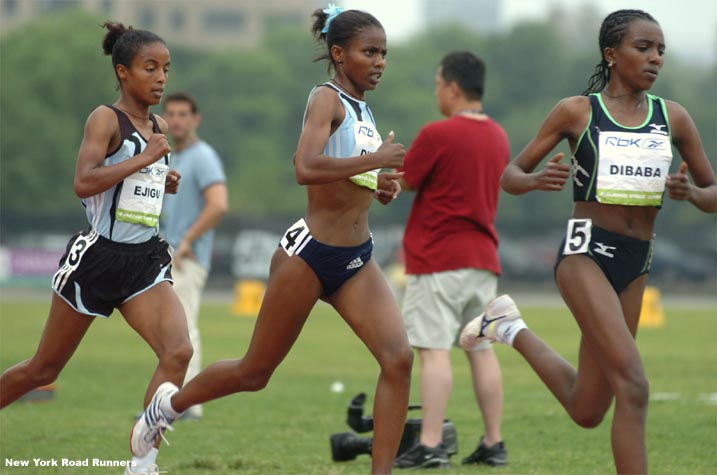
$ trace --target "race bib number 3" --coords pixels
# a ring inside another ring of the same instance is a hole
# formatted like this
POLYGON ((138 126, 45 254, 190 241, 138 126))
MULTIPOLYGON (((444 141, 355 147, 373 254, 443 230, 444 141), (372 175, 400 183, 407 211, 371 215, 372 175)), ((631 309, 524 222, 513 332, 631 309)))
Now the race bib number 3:
POLYGON ((280 242, 281 246, 290 257, 304 248, 303 247, 311 238, 308 226, 304 219, 301 218, 289 228, 283 236, 280 242))
POLYGON ((72 244, 62 265, 54 275, 52 285, 53 289, 61 292, 64 288, 71 275, 78 267, 83 257, 90 247, 98 240, 99 234, 93 228, 88 234, 79 234, 72 244))
POLYGON ((570 219, 567 226, 567 230, 563 252, 564 255, 580 254, 584 254, 588 252, 591 239, 591 233, 592 223, 591 219, 570 219))

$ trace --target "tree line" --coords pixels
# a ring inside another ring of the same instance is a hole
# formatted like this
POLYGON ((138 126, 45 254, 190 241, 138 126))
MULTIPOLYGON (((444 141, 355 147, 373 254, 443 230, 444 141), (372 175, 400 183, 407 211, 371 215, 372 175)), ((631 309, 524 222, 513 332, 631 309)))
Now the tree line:
MULTIPOLYGON (((97 104, 112 103, 118 95, 110 58, 101 55, 102 19, 79 11, 50 19, 40 19, 0 39, 0 223, 3 241, 25 230, 70 232, 86 223, 73 189, 74 165, 86 117, 97 104)), ((186 89, 198 98, 203 119, 199 132, 223 156, 230 193, 230 227, 232 220, 302 214, 305 204, 305 192, 295 181, 292 160, 310 87, 328 79, 325 63, 311 61, 321 53, 306 27, 276 27, 260 49, 252 51, 229 50, 202 52, 169 46, 172 60, 167 93, 186 89)), ((597 32, 601 18, 595 15, 580 22, 588 26, 578 32, 579 41, 570 40, 577 32, 564 29, 559 15, 552 20, 517 24, 510 31, 493 35, 479 35, 452 26, 424 32, 396 45, 388 38, 388 65, 379 87, 366 95, 383 135, 394 129, 397 140, 408 146, 424 123, 440 119, 433 94, 437 64, 444 53, 459 49, 472 50, 487 62, 487 83, 483 109, 506 128, 514 157, 533 136, 547 113, 561 97, 580 94, 599 59, 597 32)), ((701 133, 705 150, 715 166, 717 121, 716 65, 701 66, 680 61, 679 52, 669 52, 653 93, 678 102, 687 108, 701 133)), ((570 186, 560 193, 533 193, 529 199, 502 194, 498 222, 499 228, 516 232, 531 228, 557 230, 571 210, 570 186)), ((676 237, 685 231, 714 234, 714 219, 668 199, 657 225, 662 232, 676 237)), ((390 206, 373 208, 375 221, 403 223, 412 199, 406 195, 390 206)))

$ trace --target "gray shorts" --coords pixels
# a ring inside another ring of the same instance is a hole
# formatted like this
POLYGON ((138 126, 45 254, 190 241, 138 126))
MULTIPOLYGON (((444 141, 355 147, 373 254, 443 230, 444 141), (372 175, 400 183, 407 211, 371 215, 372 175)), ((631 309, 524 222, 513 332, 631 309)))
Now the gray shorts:
MULTIPOLYGON (((414 347, 432 349, 449 349, 453 346, 458 346, 458 338, 463 327, 474 318, 482 313, 486 305, 496 297, 498 277, 493 272, 471 268, 466 268, 430 274, 408 275, 407 285, 404 298, 402 313, 410 344, 414 347)), ((487 340, 475 350, 482 350, 491 347, 487 340)))

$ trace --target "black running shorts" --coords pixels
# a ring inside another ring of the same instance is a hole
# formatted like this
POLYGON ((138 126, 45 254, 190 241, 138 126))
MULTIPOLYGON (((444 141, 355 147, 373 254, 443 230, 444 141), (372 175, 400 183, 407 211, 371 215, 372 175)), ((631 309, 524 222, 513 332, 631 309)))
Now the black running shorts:
POLYGON ((72 237, 59 264, 61 268, 53 275, 52 286, 54 291, 79 313, 95 316, 109 317, 113 309, 137 295, 163 281, 171 281, 171 256, 167 242, 156 236, 143 243, 129 244, 114 242, 99 235, 93 230, 85 230, 72 237))
MULTIPOLYGON (((583 255, 591 259, 599 266, 618 295, 634 280, 644 274, 649 273, 652 257, 652 240, 642 240, 608 231, 596 226, 591 226, 591 238, 585 252, 577 255, 583 255)), ((564 250, 567 236, 562 241, 555 266, 555 271, 562 260, 567 257, 564 250)))

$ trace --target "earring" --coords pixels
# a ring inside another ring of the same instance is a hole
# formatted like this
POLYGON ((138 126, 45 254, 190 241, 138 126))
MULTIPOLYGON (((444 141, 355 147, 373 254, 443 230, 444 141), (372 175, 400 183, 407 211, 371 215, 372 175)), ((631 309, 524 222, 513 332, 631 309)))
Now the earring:
POLYGON ((339 62, 338 60, 338 64, 340 65, 343 65, 344 62, 340 60, 339 62))
POLYGON ((609 61, 608 64, 608 68, 612 68, 614 63, 611 61, 609 61))

